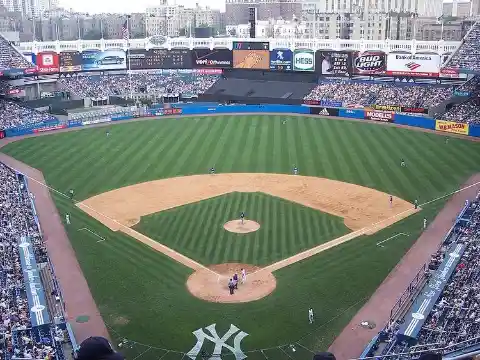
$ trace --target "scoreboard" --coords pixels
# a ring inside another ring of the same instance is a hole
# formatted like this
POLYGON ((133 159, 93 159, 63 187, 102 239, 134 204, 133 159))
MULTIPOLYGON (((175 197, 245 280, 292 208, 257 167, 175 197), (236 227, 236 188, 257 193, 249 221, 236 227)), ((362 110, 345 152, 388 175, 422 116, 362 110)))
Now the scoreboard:
POLYGON ((237 41, 233 41, 233 50, 269 50, 269 42, 251 42, 237 41))
POLYGON ((162 49, 152 49, 148 50, 140 49, 132 49, 127 54, 127 68, 134 70, 147 69, 183 69, 192 68, 192 59, 190 50, 182 49, 174 49, 170 50, 162 49))

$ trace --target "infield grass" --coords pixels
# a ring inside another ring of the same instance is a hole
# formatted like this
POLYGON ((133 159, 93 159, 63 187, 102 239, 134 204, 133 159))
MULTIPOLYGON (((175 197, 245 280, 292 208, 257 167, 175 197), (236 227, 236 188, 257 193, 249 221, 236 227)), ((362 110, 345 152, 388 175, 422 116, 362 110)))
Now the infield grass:
POLYGON ((236 192, 142 217, 134 229, 205 265, 235 262, 256 265, 268 265, 343 235, 351 231, 344 225, 343 219, 329 214, 262 193, 242 193, 236 192), (247 234, 235 234, 223 230, 223 224, 233 219, 238 219, 240 211, 245 211, 246 217, 260 223, 261 227, 258 231, 247 234))
MULTIPOLYGON (((303 175, 325 177, 378 189, 411 201, 416 198, 422 203, 439 197, 454 190, 472 174, 480 170, 480 144, 453 138, 446 144, 443 136, 358 122, 291 116, 255 116, 249 115, 154 120, 111 126, 109 139, 105 135, 106 128, 95 128, 28 139, 9 145, 1 150, 41 170, 52 187, 64 192, 73 187, 79 200, 126 185, 174 176, 206 173, 212 165, 219 172, 261 172, 290 173, 295 164, 303 175), (400 158, 406 159, 407 168, 400 168, 400 158)), ((207 303, 189 296, 184 285, 191 271, 119 232, 112 232, 59 196, 54 196, 60 213, 71 213, 72 223, 67 230, 97 304, 114 337, 138 341, 129 350, 131 359, 181 359, 184 355, 160 350, 164 348, 187 352, 195 343, 194 330, 217 322, 220 335, 232 323, 250 335, 243 342, 244 351, 283 346, 262 352, 249 353, 249 359, 287 359, 289 355, 302 360, 312 355, 298 347, 296 353, 284 352, 294 340, 311 349, 325 349, 374 291, 420 234, 423 216, 432 219, 447 199, 431 203, 420 212, 372 236, 361 237, 276 272, 277 289, 271 296, 255 302, 235 305, 207 303), (108 239, 99 244, 94 237, 76 230, 86 227, 108 239), (381 248, 375 244, 399 232, 409 233, 410 237, 397 237, 381 248), (307 310, 311 305, 316 311, 317 323, 311 327, 307 321, 307 310)), ((302 217, 284 216, 291 223, 304 222, 306 227, 311 213, 298 211, 302 217)), ((210 261, 225 261, 236 254, 230 251, 214 255, 210 261)), ((164 222, 171 215, 166 213, 151 215, 164 222)), ((191 238, 197 235, 197 227, 183 234, 191 238)), ((171 210, 189 213, 201 203, 189 208, 171 210)), ((162 235, 161 230, 152 225, 150 232, 162 235)), ((249 250, 244 255, 254 261, 249 250)), ((205 251, 200 255, 206 258, 211 254, 205 251)), ((227 198, 218 201, 232 201, 235 197, 227 198)), ((269 250, 262 250, 262 259, 269 250)))

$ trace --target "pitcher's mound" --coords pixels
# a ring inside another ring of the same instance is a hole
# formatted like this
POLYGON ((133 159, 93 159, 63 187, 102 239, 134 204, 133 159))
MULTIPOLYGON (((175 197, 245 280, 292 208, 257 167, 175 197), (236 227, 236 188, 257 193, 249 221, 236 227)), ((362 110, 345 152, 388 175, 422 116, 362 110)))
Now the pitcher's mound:
POLYGON ((194 272, 188 279, 186 285, 189 291, 192 295, 205 301, 221 303, 237 303, 248 302, 258 300, 272 293, 276 286, 276 280, 273 274, 267 270, 256 272, 262 268, 256 266, 236 263, 228 263, 209 266, 208 269, 201 269, 194 272), (231 296, 228 286, 229 281, 236 272, 239 278, 238 287, 231 296), (241 268, 246 270, 247 275, 246 282, 242 284, 241 268))
POLYGON ((260 224, 254 221, 250 220, 244 220, 242 225, 242 223, 241 219, 237 219, 239 220, 233 220, 225 223, 224 225, 224 229, 230 232, 243 234, 257 231, 260 227, 260 224))

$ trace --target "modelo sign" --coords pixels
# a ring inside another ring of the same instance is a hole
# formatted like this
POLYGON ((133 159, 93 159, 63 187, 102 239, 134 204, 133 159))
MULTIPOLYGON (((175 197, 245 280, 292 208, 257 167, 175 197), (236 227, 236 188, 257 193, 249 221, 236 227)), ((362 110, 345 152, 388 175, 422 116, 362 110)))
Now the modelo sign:
POLYGON ((311 72, 315 71, 315 54, 313 50, 306 49, 302 50, 295 50, 293 56, 293 70, 296 71, 311 71, 311 72))
POLYGON ((353 59, 353 74, 384 74, 386 69, 386 54, 381 51, 367 51, 365 52, 355 52, 353 59))

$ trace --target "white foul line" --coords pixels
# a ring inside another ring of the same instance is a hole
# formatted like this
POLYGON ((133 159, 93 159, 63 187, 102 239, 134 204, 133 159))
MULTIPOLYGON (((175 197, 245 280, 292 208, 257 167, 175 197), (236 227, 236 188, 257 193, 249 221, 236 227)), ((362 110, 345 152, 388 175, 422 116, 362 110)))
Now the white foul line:
POLYGON ((404 233, 399 233, 397 234, 392 236, 384 240, 377 243, 376 245, 381 247, 385 247, 382 245, 381 244, 386 242, 397 237, 402 235, 405 236, 409 236, 408 234, 404 233))
POLYGON ((89 230, 91 229, 85 228, 80 228, 82 229, 78 229, 78 231, 86 231, 101 239, 102 240, 98 240, 97 243, 101 242, 106 240, 106 239, 102 237, 93 231, 89 230))

